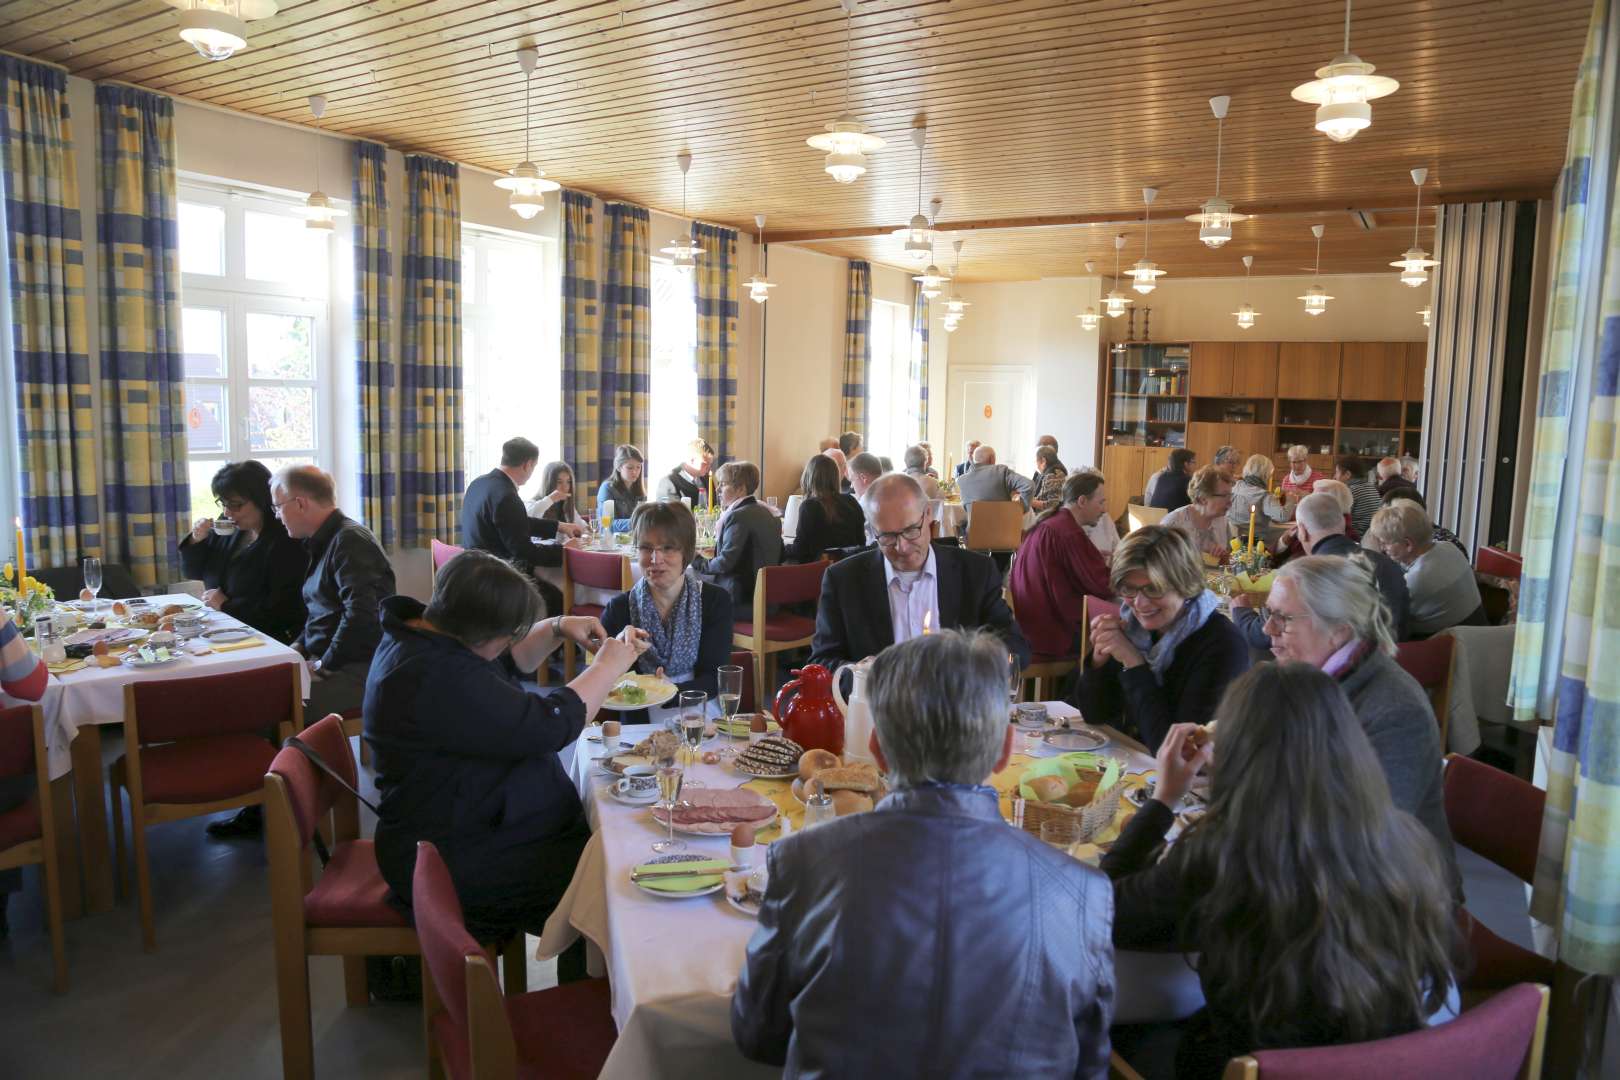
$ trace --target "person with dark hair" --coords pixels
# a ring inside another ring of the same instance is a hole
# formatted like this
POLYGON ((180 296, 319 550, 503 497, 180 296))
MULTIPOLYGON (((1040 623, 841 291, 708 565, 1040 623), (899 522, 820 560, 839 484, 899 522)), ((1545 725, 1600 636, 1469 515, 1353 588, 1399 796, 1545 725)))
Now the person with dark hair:
POLYGON ((724 511, 717 526, 716 553, 711 557, 696 556, 692 564, 694 572, 720 585, 731 596, 735 621, 751 622, 757 572, 762 567, 780 565, 783 547, 781 518, 757 501, 754 494, 760 481, 758 468, 752 462, 734 461, 721 466, 717 473, 718 492, 724 511))
POLYGON ((600 483, 597 495, 597 511, 599 515, 604 503, 611 502, 613 506, 612 531, 623 532, 629 530, 632 513, 646 498, 643 476, 645 466, 643 456, 637 447, 630 444, 620 444, 615 450, 612 475, 600 483))
POLYGON ((848 431, 839 436, 838 447, 846 460, 852 458, 863 450, 864 446, 863 437, 858 432, 848 431))
MULTIPOLYGON (((529 482, 538 464, 539 449, 527 439, 519 437, 507 441, 503 446, 501 465, 470 483, 461 506, 460 529, 461 546, 466 549, 487 551, 509 561, 528 574, 536 567, 560 567, 563 559, 560 545, 536 545, 534 538, 578 537, 583 528, 573 523, 530 516, 518 491, 529 482)), ((560 605, 561 595, 549 584, 541 591, 550 608, 560 605)))
POLYGON ((1167 465, 1153 474, 1146 484, 1146 506, 1169 510, 1175 510, 1189 503, 1188 484, 1194 471, 1196 456, 1193 451, 1185 448, 1177 448, 1171 452, 1167 465))
POLYGON ((825 453, 812 456, 806 463, 801 479, 804 501, 800 508, 794 539, 784 552, 784 562, 803 563, 817 561, 828 548, 859 547, 866 543, 865 518, 858 501, 841 490, 841 477, 837 463, 825 453))
POLYGON ((377 863, 394 904, 408 911, 417 842, 432 841, 446 860, 469 926, 480 940, 494 940, 520 931, 538 934, 567 887, 589 834, 576 790, 561 766, 557 753, 572 743, 645 646, 635 630, 610 638, 594 617, 553 617, 540 622, 542 602, 529 577, 490 553, 469 549, 440 567, 428 605, 406 596, 390 596, 382 605, 383 636, 365 688, 364 737, 374 754, 380 810, 374 838, 377 863), (564 638, 597 652, 594 662, 570 684, 544 696, 526 691, 499 661, 506 654, 519 671, 533 671, 564 638))
MULTIPOLYGON (((608 600, 601 621, 610 635, 632 626, 646 632, 648 647, 635 664, 638 672, 660 674, 683 690, 704 690, 713 701, 717 691, 717 668, 730 663, 734 620, 731 595, 722 587, 699 580, 692 567, 696 546, 696 522, 692 511, 682 502, 652 502, 638 507, 631 522, 633 545, 643 577, 631 589, 608 600)), ((625 723, 647 723, 647 709, 622 716, 625 723)), ((671 698, 665 708, 677 708, 678 698, 671 698)))
POLYGON ((1086 530, 1107 514, 1107 488, 1102 474, 1088 471, 1068 476, 1059 494, 1060 504, 1044 512, 1022 542, 1008 578, 1016 619, 1038 660, 1075 656, 1078 649, 1079 630, 1085 618, 1085 596, 1111 597, 1108 562, 1097 550, 1086 530))
POLYGON ((1058 490, 1052 490, 1049 496, 1042 492, 1043 483, 1047 477, 1055 468, 1062 471, 1062 475, 1057 478, 1057 487, 1060 488, 1067 471, 1058 457, 1059 445, 1055 435, 1042 435, 1037 439, 1036 458, 1036 468, 1030 479, 1040 498, 1053 506, 1057 505, 1058 490))
POLYGON ((711 445, 701 438, 695 438, 687 444, 687 457, 658 482, 655 497, 659 502, 686 498, 694 509, 708 507, 709 493, 707 482, 716 455, 711 445))
POLYGON ((1382 505, 1378 490, 1368 478, 1368 465, 1365 459, 1354 455, 1342 455, 1335 459, 1334 478, 1345 484, 1352 494, 1352 506, 1350 512, 1352 526, 1357 536, 1366 537, 1373 516, 1382 505))
POLYGON ((575 479, 572 468, 564 461, 554 461, 547 464, 542 472, 540 489, 543 493, 527 503, 526 510, 530 517, 573 524, 583 529, 587 523, 579 511, 575 479))
POLYGON ((284 643, 295 639, 303 627, 306 613, 301 593, 309 559, 302 545, 290 537, 272 509, 269 469, 255 459, 223 465, 212 478, 211 489, 221 510, 219 528, 211 518, 200 518, 178 548, 185 575, 204 582, 203 602, 284 643))
MULTIPOLYGON (((1206 1005, 1179 1026, 1173 1070, 1177 1078, 1218 1079, 1230 1059, 1257 1050, 1359 1043, 1411 1032, 1454 1016, 1456 971, 1462 945, 1438 844, 1394 801, 1372 747, 1334 679, 1301 663, 1262 664, 1234 682, 1221 702, 1212 741, 1199 746, 1195 724, 1177 724, 1159 747, 1155 791, 1100 862, 1115 887, 1114 945, 1121 949, 1171 949, 1194 954, 1206 1005), (1177 808, 1199 768, 1214 768, 1207 812, 1158 859, 1177 808)), ((1116 1029, 1115 1049, 1138 1070, 1153 1075, 1169 1072, 1144 1056, 1151 1043, 1136 1044, 1140 1030, 1116 1029)))

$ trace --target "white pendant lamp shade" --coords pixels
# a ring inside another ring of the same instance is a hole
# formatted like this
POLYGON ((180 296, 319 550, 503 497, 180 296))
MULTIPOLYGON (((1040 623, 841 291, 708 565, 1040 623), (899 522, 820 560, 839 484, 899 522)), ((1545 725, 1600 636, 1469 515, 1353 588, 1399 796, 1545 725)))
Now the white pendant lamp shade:
MULTIPOLYGON (((661 254, 669 256, 672 264, 677 271, 683 274, 690 274, 696 265, 696 256, 702 253, 703 249, 698 246, 691 235, 685 232, 660 250, 661 254)), ((686 218, 687 207, 686 198, 686 180, 692 161, 692 154, 684 149, 677 154, 677 163, 682 175, 682 219, 686 218)))
POLYGON ((327 101, 323 95, 312 95, 308 100, 308 107, 316 122, 317 132, 317 144, 315 158, 315 189, 306 199, 304 206, 298 209, 304 218, 307 229, 331 231, 334 227, 335 218, 346 215, 346 211, 336 206, 326 194, 320 190, 320 122, 325 113, 327 101))
POLYGON ((1127 273, 1133 280, 1132 289, 1143 295, 1150 294, 1156 287, 1157 278, 1167 273, 1147 258, 1150 224, 1151 206, 1157 194, 1157 189, 1146 186, 1143 190, 1143 198, 1145 206, 1143 258, 1137 261, 1127 273))
POLYGON ((1199 213, 1188 215, 1186 220, 1200 224, 1199 239, 1210 248, 1219 248, 1232 238, 1232 224, 1249 219, 1247 215, 1237 213, 1230 202, 1220 197, 1220 184, 1222 153, 1222 137, 1224 120, 1230 105, 1230 97, 1223 95, 1210 99, 1210 107, 1218 122, 1216 185, 1215 194, 1201 206, 1199 213))
MULTIPOLYGON (((749 298, 756 303, 762 304, 767 303, 769 290, 777 286, 767 279, 763 266, 761 272, 754 274, 745 283, 749 290, 749 298)), ((762 263, 766 258, 766 250, 763 240, 763 228, 766 218, 765 214, 756 214, 755 218, 762 263)))
POLYGON ((949 281, 949 277, 941 273, 937 265, 930 263, 922 273, 913 276, 913 280, 919 283, 921 287, 920 291, 922 296, 931 300, 941 295, 943 285, 949 281))
POLYGON ((1430 306, 1426 306, 1418 311, 1424 327, 1431 327, 1431 322, 1432 314, 1430 306))
POLYGON ((1317 79, 1295 87, 1291 95, 1295 100, 1318 105, 1314 127, 1336 142, 1346 142, 1370 125, 1372 112, 1370 101, 1393 94, 1399 87, 1397 80, 1374 74, 1376 68, 1350 51, 1351 1, 1346 1, 1343 51, 1328 64, 1316 70, 1317 79))
MULTIPOLYGON (((903 240, 903 252, 905 256, 919 263, 925 263, 932 253, 934 234, 930 217, 923 213, 922 191, 923 177, 923 153, 926 143, 926 127, 920 124, 912 128, 911 138, 918 151, 917 166, 917 210, 906 227, 895 234, 903 240)), ((939 200, 933 200, 933 216, 937 217, 939 200)))
MULTIPOLYGON (((1313 316, 1319 315, 1325 311, 1327 302, 1335 299, 1318 283, 1313 282, 1303 295, 1297 298, 1303 301, 1306 313, 1313 316)), ((1315 268, 1312 275, 1319 278, 1321 241, 1325 231, 1325 225, 1317 224, 1311 227, 1317 242, 1315 268)))
POLYGON ((516 54, 525 82, 524 134, 525 148, 524 160, 509 171, 508 175, 495 179, 494 185, 509 192, 508 206, 523 220, 531 220, 544 209, 544 193, 560 189, 558 182, 547 179, 544 173, 530 158, 530 91, 533 73, 538 63, 538 54, 535 48, 519 48, 516 54))
POLYGON ((1116 261, 1116 272, 1112 289, 1104 298, 1104 305, 1105 313, 1111 318, 1119 318, 1125 316, 1127 307, 1135 301, 1119 290, 1119 269, 1120 253, 1125 245, 1127 239, 1122 235, 1115 237, 1116 261))
POLYGON ((1428 269, 1439 265, 1438 261, 1429 258, 1429 253, 1418 246, 1418 234, 1421 223, 1421 198, 1422 186, 1426 179, 1427 169, 1412 169, 1410 174, 1418 190, 1417 199, 1417 215, 1414 221, 1414 235, 1412 247, 1403 254, 1402 258, 1391 263, 1392 267, 1401 269, 1400 280, 1404 286, 1416 288, 1427 282, 1429 278, 1428 269))
POLYGON ((200 56, 211 61, 223 61, 247 46, 247 21, 260 19, 277 14, 277 4, 272 0, 165 0, 180 11, 178 29, 180 38, 193 47, 200 56))
POLYGON ((852 36, 852 22, 856 0, 841 0, 846 16, 846 52, 844 98, 844 113, 834 121, 825 125, 824 133, 811 136, 805 141, 813 148, 825 152, 824 169, 838 184, 854 183, 867 169, 866 155, 885 147, 885 140, 867 133, 866 127, 849 112, 849 97, 852 36))
POLYGON ((1087 306, 1084 312, 1077 317, 1081 321, 1083 330, 1088 331, 1096 330, 1100 322, 1100 318, 1094 306, 1087 306))
MULTIPOLYGON (((1239 310, 1233 313, 1236 317, 1239 328, 1247 330, 1253 327, 1256 319, 1260 313, 1254 310, 1252 304, 1245 302, 1240 305, 1239 310)), ((1246 269, 1246 286, 1252 275, 1253 255, 1245 255, 1242 260, 1246 269)))

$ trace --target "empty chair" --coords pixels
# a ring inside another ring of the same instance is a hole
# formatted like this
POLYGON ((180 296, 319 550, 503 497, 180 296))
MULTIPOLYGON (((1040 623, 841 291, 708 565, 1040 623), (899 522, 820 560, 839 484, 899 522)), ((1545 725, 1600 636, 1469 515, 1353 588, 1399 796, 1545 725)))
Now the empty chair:
POLYGON ((1127 507, 1126 516, 1130 533, 1148 525, 1160 524, 1169 511, 1160 508, 1131 503, 1127 507))
POLYGON ((263 778, 277 751, 267 734, 275 731, 284 739, 301 728, 303 703, 297 664, 290 663, 211 676, 141 681, 125 686, 124 753, 109 768, 118 882, 126 880, 121 792, 128 790, 143 943, 148 951, 156 949, 146 831, 149 826, 263 803, 263 778))
MULTIPOLYGON (((21 804, 0 812, 0 871, 40 864, 44 874, 44 892, 54 968, 53 989, 59 993, 67 991, 68 977, 64 939, 60 873, 57 861, 56 823, 51 799, 42 710, 36 705, 17 705, 0 711, 0 779, 33 776, 36 789, 21 804)), ((6 894, 0 891, 0 904, 6 903, 6 894)))
POLYGON ((750 651, 753 658, 753 676, 755 701, 769 703, 775 686, 775 653, 808 646, 815 635, 815 618, 771 609, 790 604, 815 604, 819 601, 823 580, 830 563, 824 559, 809 563, 762 567, 758 569, 755 582, 753 619, 733 622, 733 647, 750 651))
POLYGON ((1022 502, 1007 501, 977 500, 968 507, 968 521, 965 545, 966 549, 983 552, 1011 552, 1016 550, 1022 538, 1024 508, 1022 502))
MULTIPOLYGON (((563 614, 571 616, 592 616, 600 619, 605 605, 577 602, 575 588, 584 587, 618 593, 627 592, 634 584, 629 556, 608 552, 593 552, 564 546, 563 614)), ((564 681, 572 681, 576 672, 576 660, 573 642, 563 641, 564 681)))
MULTIPOLYGON (((30 569, 30 576, 50 588, 56 597, 62 600, 70 600, 76 598, 83 587, 82 566, 72 566, 30 569)), ((134 598, 143 594, 127 567, 120 564, 102 564, 102 587, 97 596, 103 600, 134 598)))
POLYGON ((415 918, 427 975, 439 1006, 428 1019, 430 1054, 439 1056, 452 1080, 507 1080, 521 1075, 592 1080, 598 1076, 617 1036, 612 1016, 609 985, 607 979, 582 980, 539 991, 502 997, 491 958, 468 932, 449 871, 433 844, 420 842, 412 885, 415 918))
POLYGON ((1489 546, 1477 549, 1474 566, 1477 572, 1511 580, 1517 580, 1522 577, 1523 565, 1523 558, 1521 554, 1489 546))
POLYGON ((1396 660, 1400 667, 1413 677, 1429 696, 1439 727, 1441 748, 1446 746, 1455 657, 1456 639, 1448 635, 1400 643, 1397 647, 1396 660))

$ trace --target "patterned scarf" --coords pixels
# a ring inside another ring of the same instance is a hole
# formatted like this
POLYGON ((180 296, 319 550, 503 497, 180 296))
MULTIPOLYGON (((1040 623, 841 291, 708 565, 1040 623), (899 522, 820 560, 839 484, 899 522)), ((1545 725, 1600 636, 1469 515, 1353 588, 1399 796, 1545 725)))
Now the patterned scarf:
POLYGON ((1175 651, 1181 642, 1202 627, 1218 608, 1219 602, 1214 593, 1207 589, 1196 597, 1185 602, 1176 620, 1155 642, 1150 631, 1141 625, 1132 606, 1126 603, 1121 606, 1122 625, 1126 636, 1148 662, 1157 682, 1162 686, 1165 675, 1173 661, 1175 651))
POLYGON ((667 679, 677 683, 688 681, 694 676, 702 627, 702 586, 689 568, 683 576, 682 591, 673 606, 668 624, 660 617, 650 584, 645 578, 636 583, 629 594, 633 625, 648 632, 650 646, 637 662, 637 670, 651 675, 662 665, 667 679))

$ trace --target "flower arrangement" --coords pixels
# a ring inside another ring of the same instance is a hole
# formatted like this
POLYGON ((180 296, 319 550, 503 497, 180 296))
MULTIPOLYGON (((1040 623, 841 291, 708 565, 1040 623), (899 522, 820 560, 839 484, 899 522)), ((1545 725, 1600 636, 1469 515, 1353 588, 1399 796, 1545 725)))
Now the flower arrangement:
POLYGON ((26 635, 32 635, 32 623, 34 616, 50 612, 54 601, 54 595, 51 589, 31 576, 23 573, 19 582, 17 568, 8 561, 0 570, 0 603, 10 610, 20 630, 26 635))

